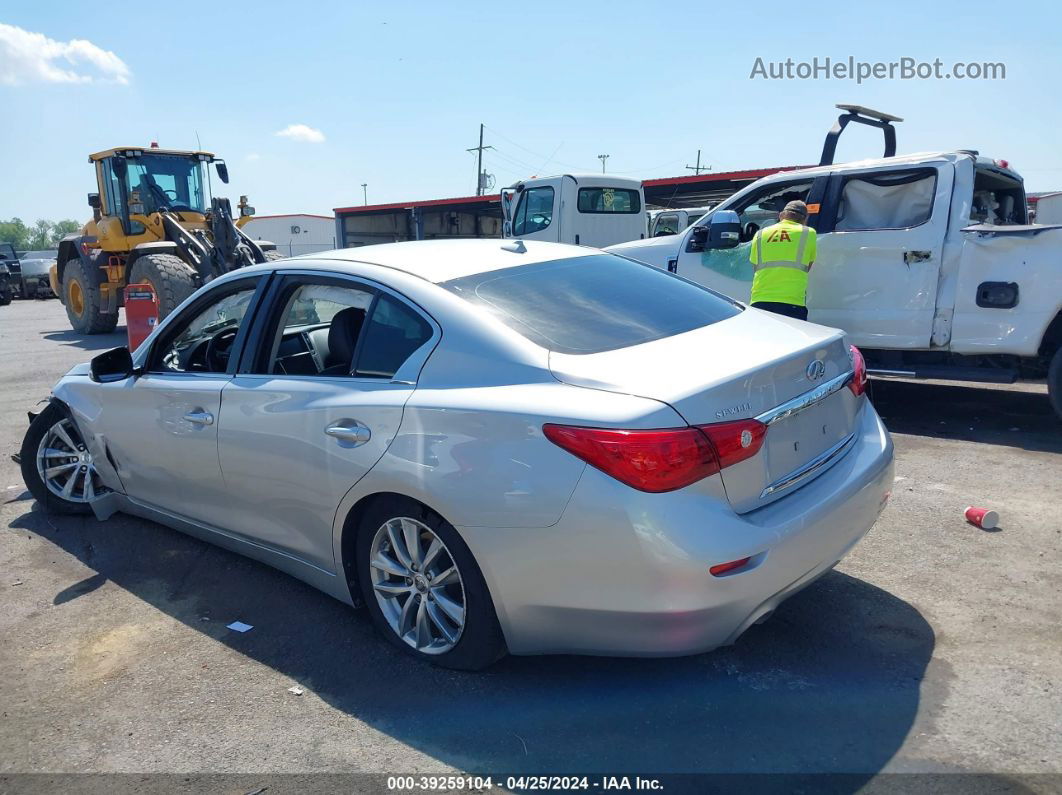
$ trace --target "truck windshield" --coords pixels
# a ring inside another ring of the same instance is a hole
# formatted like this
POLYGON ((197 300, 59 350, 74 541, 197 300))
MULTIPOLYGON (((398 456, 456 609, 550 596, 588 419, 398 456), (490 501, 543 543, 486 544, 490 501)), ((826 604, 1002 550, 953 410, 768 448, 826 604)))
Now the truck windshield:
POLYGON ((717 293, 656 268, 610 254, 599 254, 551 261, 476 274, 441 283, 443 287, 489 313, 532 342, 551 351, 568 354, 586 354, 618 349, 664 338, 716 323, 739 313, 740 306, 717 293))
POLYGON ((130 196, 130 205, 139 204, 144 205, 144 214, 164 210, 195 212, 205 212, 205 196, 203 186, 202 163, 198 160, 188 157, 165 155, 155 155, 146 153, 139 158, 127 158, 128 170, 127 184, 130 196))

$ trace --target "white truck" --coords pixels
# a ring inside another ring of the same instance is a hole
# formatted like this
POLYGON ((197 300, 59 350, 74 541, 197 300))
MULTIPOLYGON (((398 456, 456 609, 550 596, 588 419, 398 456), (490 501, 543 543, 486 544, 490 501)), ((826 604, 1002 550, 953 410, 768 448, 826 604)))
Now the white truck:
POLYGON ((753 275, 748 248, 758 228, 773 223, 788 200, 806 200, 818 238, 817 256, 810 273, 807 300, 810 321, 841 328, 863 352, 872 374, 1007 383, 1022 379, 1047 379, 1052 406, 1062 418, 1062 225, 1029 224, 1023 179, 1002 160, 993 160, 968 150, 895 156, 895 117, 858 106, 838 105, 844 112, 828 135, 819 166, 767 176, 735 194, 682 234, 615 245, 610 250, 665 269, 747 303, 753 275), (883 158, 840 164, 832 163, 838 137, 850 121, 881 128, 887 141, 883 158))
POLYGON ((638 180, 595 174, 564 175, 529 179, 502 190, 503 237, 566 243, 600 248, 625 241, 646 239, 647 221, 642 183, 638 180))
POLYGON ((694 207, 672 208, 653 210, 649 212, 649 237, 657 237, 676 234, 686 229, 710 211, 710 205, 700 207, 694 207))

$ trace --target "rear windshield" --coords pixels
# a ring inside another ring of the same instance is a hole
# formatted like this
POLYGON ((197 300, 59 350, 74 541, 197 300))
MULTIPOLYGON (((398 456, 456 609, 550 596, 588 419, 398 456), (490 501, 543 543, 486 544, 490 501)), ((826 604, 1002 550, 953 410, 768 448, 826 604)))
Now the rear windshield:
POLYGON ((569 354, 596 353, 641 344, 707 326, 740 313, 740 306, 720 295, 659 269, 607 253, 559 260, 477 274, 442 283, 441 286, 489 312, 529 340, 552 351, 569 354))

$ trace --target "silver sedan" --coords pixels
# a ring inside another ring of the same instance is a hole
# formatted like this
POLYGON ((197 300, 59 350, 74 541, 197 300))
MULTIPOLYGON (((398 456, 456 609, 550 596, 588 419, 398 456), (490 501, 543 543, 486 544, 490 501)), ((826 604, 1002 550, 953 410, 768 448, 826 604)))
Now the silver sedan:
POLYGON ((831 569, 875 523, 893 485, 891 440, 866 396, 863 360, 838 331, 753 310, 666 272, 592 249, 520 241, 470 240, 402 243, 339 251, 240 269, 195 292, 133 354, 121 347, 72 370, 55 386, 49 406, 32 421, 20 455, 25 482, 47 510, 109 516, 118 510, 156 521, 271 564, 352 605, 366 605, 377 628, 395 645, 424 660, 459 668, 481 668, 505 654, 679 655, 729 644, 788 597, 831 569))

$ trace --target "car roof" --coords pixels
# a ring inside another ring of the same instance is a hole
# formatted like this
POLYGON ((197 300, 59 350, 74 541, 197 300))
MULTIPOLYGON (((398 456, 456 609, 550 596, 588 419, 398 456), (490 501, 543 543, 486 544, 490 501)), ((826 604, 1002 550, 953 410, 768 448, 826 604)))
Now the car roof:
POLYGON ((433 283, 439 283, 471 275, 524 265, 604 253, 595 248, 537 241, 497 239, 445 239, 379 244, 307 254, 285 262, 269 263, 275 267, 285 269, 301 267, 307 261, 329 261, 337 266, 344 262, 369 264, 395 269, 433 283))

